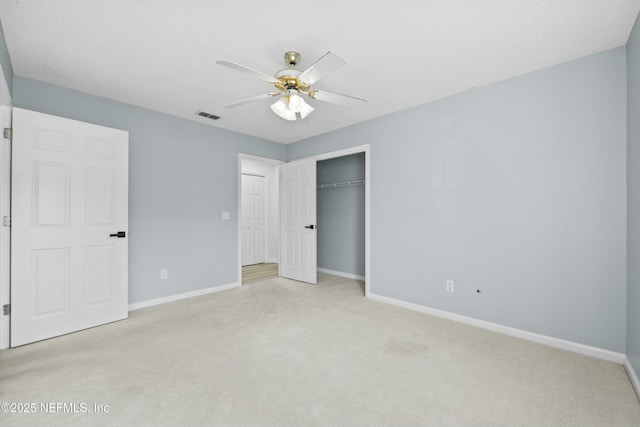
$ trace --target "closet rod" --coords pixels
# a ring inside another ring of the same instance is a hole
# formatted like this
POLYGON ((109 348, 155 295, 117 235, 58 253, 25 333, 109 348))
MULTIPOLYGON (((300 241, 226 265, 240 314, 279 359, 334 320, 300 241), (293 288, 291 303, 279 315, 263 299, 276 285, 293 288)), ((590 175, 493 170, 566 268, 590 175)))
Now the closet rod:
POLYGON ((362 185, 366 184, 364 180, 360 180, 356 181, 352 181, 336 183, 325 184, 321 184, 316 187, 319 189, 334 188, 358 185, 362 185))

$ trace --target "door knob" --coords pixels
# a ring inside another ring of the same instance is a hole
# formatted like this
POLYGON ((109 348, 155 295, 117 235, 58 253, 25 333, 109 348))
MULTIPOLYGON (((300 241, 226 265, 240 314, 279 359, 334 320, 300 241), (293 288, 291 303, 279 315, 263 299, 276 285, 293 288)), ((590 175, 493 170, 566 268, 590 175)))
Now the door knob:
POLYGON ((109 237, 125 238, 126 236, 126 232, 122 231, 119 231, 119 232, 112 234, 109 235, 109 237))
POLYGON ((312 229, 315 229, 315 225, 308 225, 303 228, 314 230, 312 229))

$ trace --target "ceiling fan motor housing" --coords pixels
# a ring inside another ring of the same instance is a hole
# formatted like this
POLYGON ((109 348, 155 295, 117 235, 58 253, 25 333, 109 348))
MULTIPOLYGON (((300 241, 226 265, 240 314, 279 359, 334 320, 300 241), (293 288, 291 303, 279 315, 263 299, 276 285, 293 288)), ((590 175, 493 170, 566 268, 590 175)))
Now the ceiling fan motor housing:
POLYGON ((306 93, 309 91, 310 85, 302 81, 298 77, 301 73, 301 71, 294 69, 286 69, 278 71, 274 76, 279 80, 273 84, 282 92, 297 91, 297 92, 306 93))

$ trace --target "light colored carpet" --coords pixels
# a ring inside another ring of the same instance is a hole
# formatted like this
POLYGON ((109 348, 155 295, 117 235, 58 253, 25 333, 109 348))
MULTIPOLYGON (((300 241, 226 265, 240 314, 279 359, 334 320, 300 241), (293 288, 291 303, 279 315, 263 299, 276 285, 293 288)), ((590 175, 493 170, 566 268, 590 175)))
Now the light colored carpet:
POLYGON ((128 320, 7 351, 0 352, 0 398, 1 402, 86 404, 91 411, 94 404, 109 405, 109 414, 70 414, 60 413, 0 414, 0 426, 474 426, 640 426, 640 405, 622 366, 579 355, 364 299, 362 283, 321 274, 318 287, 278 278, 227 291, 132 312, 128 320))
POLYGON ((279 265, 276 263, 261 263, 259 264, 250 265, 242 267, 242 283, 247 284, 265 280, 273 278, 278 277, 278 271, 279 265))

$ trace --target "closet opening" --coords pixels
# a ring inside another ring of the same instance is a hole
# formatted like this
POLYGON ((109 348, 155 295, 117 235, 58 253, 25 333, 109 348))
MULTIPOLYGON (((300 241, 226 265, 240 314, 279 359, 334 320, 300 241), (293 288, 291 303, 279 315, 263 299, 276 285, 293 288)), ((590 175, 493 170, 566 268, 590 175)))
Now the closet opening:
POLYGON ((317 161, 317 267, 318 272, 358 280, 365 282, 365 226, 366 222, 365 209, 366 182, 365 177, 365 152, 351 154, 317 161))
POLYGON ((364 285, 364 296, 368 297, 371 289, 370 212, 371 174, 370 145, 364 144, 315 156, 320 171, 317 175, 318 221, 319 232, 324 231, 318 238, 319 242, 318 253, 318 271, 363 281, 364 285), (335 232, 348 226, 350 227, 343 236, 335 232), (337 257, 329 253, 332 249, 342 255, 337 257), (329 227, 321 226, 324 221, 329 227), (332 223, 336 228, 331 230, 332 223), (335 194, 329 193, 338 190, 335 194))

